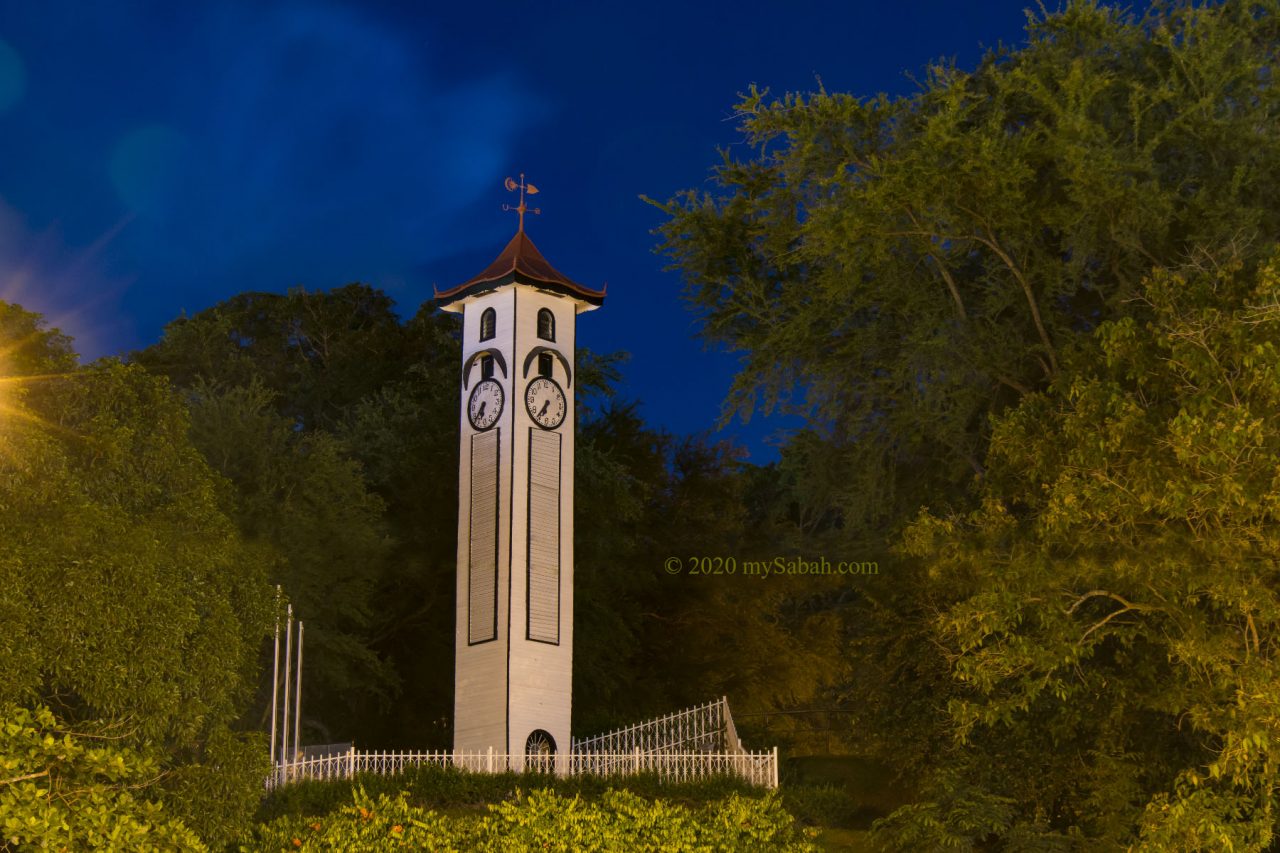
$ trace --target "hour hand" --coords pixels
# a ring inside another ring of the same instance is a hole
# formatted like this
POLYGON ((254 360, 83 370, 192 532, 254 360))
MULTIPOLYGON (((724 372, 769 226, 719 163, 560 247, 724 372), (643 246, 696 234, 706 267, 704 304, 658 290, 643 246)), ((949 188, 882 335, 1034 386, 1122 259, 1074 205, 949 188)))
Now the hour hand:
POLYGON ((538 413, 539 418, 543 417, 546 413, 549 406, 550 400, 545 400, 541 408, 538 413))

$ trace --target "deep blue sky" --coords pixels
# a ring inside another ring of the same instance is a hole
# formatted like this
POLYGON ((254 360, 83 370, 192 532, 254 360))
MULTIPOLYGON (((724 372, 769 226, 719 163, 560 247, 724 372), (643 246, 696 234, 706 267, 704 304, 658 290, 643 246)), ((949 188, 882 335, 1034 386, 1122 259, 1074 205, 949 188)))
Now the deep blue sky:
MULTIPOLYGON (((909 92, 928 61, 948 56, 971 68, 987 45, 1021 43, 1027 0, 808 3, 647 3, 139 2, 83 3, 0 0, 0 297, 41 312, 74 336, 86 357, 127 352, 156 340, 165 322, 245 290, 323 289, 359 280, 389 291, 407 316, 438 286, 464 281, 487 264, 515 230, 502 178, 523 171, 542 191, 527 230, 550 261, 574 279, 610 290, 603 310, 581 317, 579 342, 594 349, 630 351, 626 390, 651 422, 685 434, 713 427, 737 362, 735 356, 708 351, 696 337, 694 318, 680 301, 681 282, 652 251, 660 213, 637 199, 704 185, 719 146, 737 143, 730 107, 752 82, 779 92, 825 87, 865 95, 909 92)), ((786 423, 759 419, 726 430, 748 446, 754 462, 775 457, 767 437, 786 423)))

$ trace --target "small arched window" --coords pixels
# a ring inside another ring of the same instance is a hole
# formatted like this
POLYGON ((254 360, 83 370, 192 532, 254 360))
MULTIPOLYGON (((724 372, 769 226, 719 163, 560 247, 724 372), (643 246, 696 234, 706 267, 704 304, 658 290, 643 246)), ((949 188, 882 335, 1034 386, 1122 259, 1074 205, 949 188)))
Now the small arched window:
POLYGON ((543 308, 539 310, 537 317, 537 335, 539 339, 555 342, 555 319, 553 313, 548 308, 543 308))
POLYGON ((535 729, 526 740, 526 771, 549 774, 555 772, 555 758, 557 751, 555 740, 549 733, 541 729, 535 729))
POLYGON ((492 308, 487 308, 481 313, 479 339, 482 341, 494 338, 496 333, 496 311, 492 308))

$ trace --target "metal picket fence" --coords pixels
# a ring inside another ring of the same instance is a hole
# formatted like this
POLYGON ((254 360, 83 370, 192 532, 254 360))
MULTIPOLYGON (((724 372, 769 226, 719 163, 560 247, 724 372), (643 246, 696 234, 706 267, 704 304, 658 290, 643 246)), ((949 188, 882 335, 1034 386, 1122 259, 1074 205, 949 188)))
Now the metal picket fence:
POLYGON ((472 772, 522 771, 534 763, 543 763, 535 769, 567 776, 613 776, 653 773, 664 781, 681 782, 716 776, 732 776, 763 787, 776 788, 778 783, 778 757, 776 747, 770 751, 700 752, 644 752, 637 748, 629 753, 574 753, 549 757, 503 754, 490 750, 483 752, 414 751, 402 752, 360 751, 352 748, 343 754, 301 759, 278 764, 267 785, 268 789, 303 780, 349 779, 360 773, 395 775, 411 767, 430 765, 456 768, 472 772))
POLYGON ((598 753, 629 754, 638 748, 645 753, 672 752, 714 752, 731 753, 742 749, 733 723, 726 696, 717 700, 593 737, 573 741, 572 753, 598 753))
POLYGON ((738 777, 754 784, 776 789, 778 782, 778 750, 752 752, 744 749, 736 731, 725 696, 711 702, 593 737, 573 741, 569 754, 551 755, 502 754, 493 752, 408 751, 404 752, 359 751, 352 747, 343 752, 312 756, 302 755, 296 761, 279 763, 268 781, 268 789, 299 780, 348 779, 360 772, 391 776, 413 766, 432 765, 477 772, 536 771, 564 776, 585 775, 603 776, 654 773, 665 781, 686 781, 722 775, 738 777))

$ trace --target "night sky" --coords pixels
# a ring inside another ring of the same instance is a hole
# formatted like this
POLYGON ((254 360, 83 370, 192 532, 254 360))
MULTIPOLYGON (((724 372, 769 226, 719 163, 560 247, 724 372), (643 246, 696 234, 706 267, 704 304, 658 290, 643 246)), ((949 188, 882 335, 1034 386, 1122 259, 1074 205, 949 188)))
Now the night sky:
MULTIPOLYGON (((156 341, 165 322, 246 290, 326 289, 356 280, 387 290, 407 317, 432 292, 475 275, 500 251, 516 227, 502 179, 522 172, 542 190, 526 230, 561 272, 591 286, 609 285, 604 309, 580 317, 579 343, 598 351, 629 350, 624 394, 639 400, 649 422, 686 434, 714 427, 737 359, 708 349, 695 336, 695 319, 680 299, 681 281, 652 250, 661 214, 638 199, 703 185, 722 145, 738 144, 730 107, 753 82, 780 92, 825 87, 865 95, 910 93, 928 61, 949 56, 971 69, 987 45, 1022 42, 1026 0, 809 3, 315 3, 31 2, 0 0, 0 297, 40 312, 74 336, 85 358, 128 352, 156 341)), ((727 428, 761 462, 777 456, 770 438, 788 422, 758 419, 727 428)))

